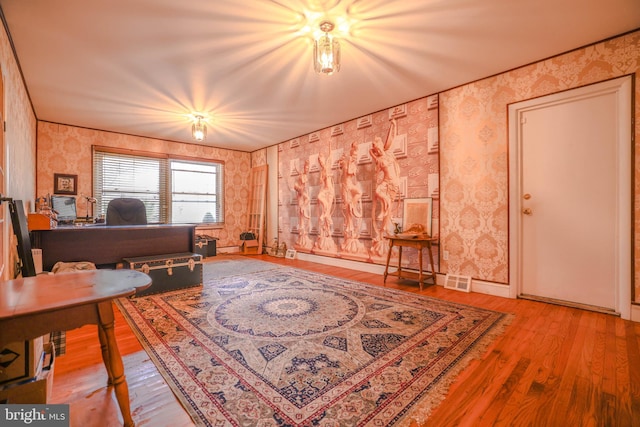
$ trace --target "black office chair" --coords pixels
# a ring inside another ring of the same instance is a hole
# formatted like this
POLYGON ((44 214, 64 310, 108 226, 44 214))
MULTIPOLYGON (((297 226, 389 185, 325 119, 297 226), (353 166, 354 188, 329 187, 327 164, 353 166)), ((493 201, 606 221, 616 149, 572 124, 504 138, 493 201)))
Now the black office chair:
POLYGON ((141 200, 132 198, 121 198, 110 201, 107 207, 106 220, 106 225, 143 225, 147 224, 146 209, 144 204, 141 200))

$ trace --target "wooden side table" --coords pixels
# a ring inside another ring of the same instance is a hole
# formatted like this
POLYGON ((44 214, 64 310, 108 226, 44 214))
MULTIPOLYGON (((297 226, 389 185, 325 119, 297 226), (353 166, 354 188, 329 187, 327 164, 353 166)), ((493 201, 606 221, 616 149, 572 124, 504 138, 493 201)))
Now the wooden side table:
POLYGON ((433 278, 433 283, 436 283, 435 267, 432 252, 432 243, 436 242, 437 238, 427 237, 402 237, 389 235, 384 237, 389 240, 389 247, 383 281, 385 284, 388 274, 389 264, 393 247, 397 246, 399 251, 398 264, 398 269, 393 274, 400 278, 405 277, 403 278, 415 279, 407 274, 403 275, 401 262, 403 247, 414 248, 418 250, 419 258, 419 265, 418 280, 421 291, 425 279, 433 278), (431 269, 431 273, 425 276, 423 273, 423 267, 422 250, 427 247, 431 269))
POLYGON ((140 271, 124 270, 94 270, 52 275, 41 275, 0 282, 0 349, 8 343, 28 340, 54 331, 75 329, 86 324, 97 324, 103 359, 108 374, 109 384, 114 386, 115 393, 126 427, 135 426, 130 411, 129 393, 122 360, 115 338, 112 299, 130 296, 150 286, 151 278, 140 271))

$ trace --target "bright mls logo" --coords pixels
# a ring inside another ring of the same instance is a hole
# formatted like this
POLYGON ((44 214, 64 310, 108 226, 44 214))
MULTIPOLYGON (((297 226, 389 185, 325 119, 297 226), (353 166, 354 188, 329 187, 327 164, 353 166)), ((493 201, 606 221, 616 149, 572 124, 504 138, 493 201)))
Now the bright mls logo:
POLYGON ((59 427, 69 427, 69 405, 65 404, 53 405, 25 405, 9 404, 7 405, 0 405, 0 425, 5 426, 26 426, 59 427))

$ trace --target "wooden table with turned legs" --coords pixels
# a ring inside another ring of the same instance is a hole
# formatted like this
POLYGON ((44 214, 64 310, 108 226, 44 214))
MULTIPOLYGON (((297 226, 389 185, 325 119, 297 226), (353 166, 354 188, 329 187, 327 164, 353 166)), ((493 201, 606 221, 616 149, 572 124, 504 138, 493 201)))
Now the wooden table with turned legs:
POLYGON ((393 247, 397 245, 399 254, 398 259, 398 267, 396 272, 391 273, 400 278, 406 278, 413 279, 413 277, 407 274, 403 275, 402 266, 402 251, 403 247, 417 248, 419 256, 419 267, 417 279, 419 283, 420 289, 422 292, 423 283, 425 279, 433 278, 433 283, 436 284, 436 278, 434 261, 432 251, 432 244, 437 242, 437 238, 425 237, 404 237, 395 235, 393 236, 384 236, 389 242, 389 247, 383 282, 386 283, 387 276, 390 274, 388 271, 393 247), (431 270, 426 277, 423 273, 422 249, 427 248, 431 270))
POLYGON ((142 272, 131 270, 91 270, 51 275, 41 275, 0 282, 0 349, 8 343, 29 340, 54 331, 71 330, 87 324, 97 324, 103 359, 108 375, 109 385, 113 385, 117 401, 126 427, 135 426, 130 411, 129 394, 123 364, 114 333, 114 316, 112 302, 116 298, 132 296, 138 291, 146 289, 151 283, 151 278, 142 272))

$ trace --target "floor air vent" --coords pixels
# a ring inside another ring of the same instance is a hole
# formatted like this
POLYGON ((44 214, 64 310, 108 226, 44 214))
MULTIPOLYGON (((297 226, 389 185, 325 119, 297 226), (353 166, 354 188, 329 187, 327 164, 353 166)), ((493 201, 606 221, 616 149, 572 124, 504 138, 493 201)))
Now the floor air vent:
POLYGON ((447 274, 446 277, 444 287, 448 289, 452 289, 466 292, 470 292, 471 284, 471 276, 456 275, 452 274, 447 274))

